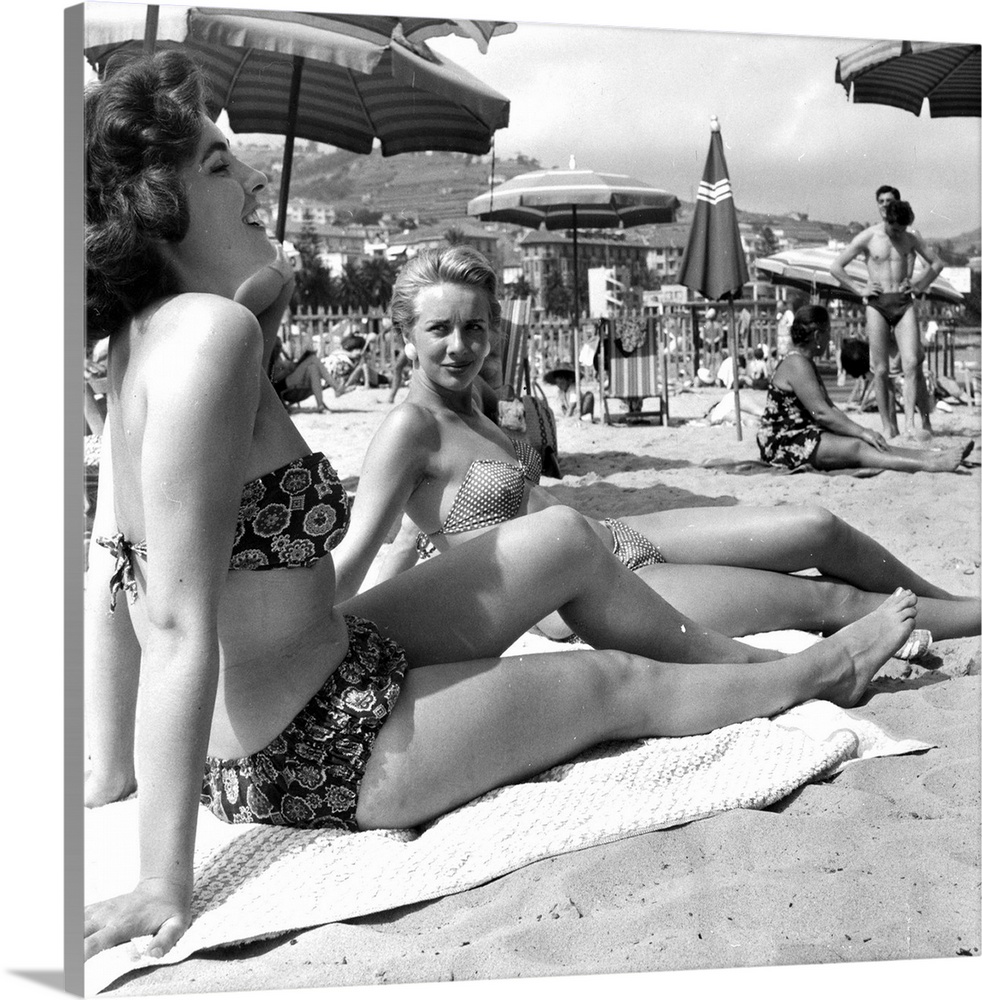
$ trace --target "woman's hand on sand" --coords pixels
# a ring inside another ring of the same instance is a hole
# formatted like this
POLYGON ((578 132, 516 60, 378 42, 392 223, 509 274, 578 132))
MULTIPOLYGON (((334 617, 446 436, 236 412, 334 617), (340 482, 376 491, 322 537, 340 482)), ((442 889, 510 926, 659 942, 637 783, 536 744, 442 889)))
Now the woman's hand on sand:
POLYGON ((887 441, 881 433, 871 429, 867 429, 859 436, 862 440, 879 451, 886 451, 888 447, 887 441))
POLYGON ((158 958, 170 951, 185 932, 190 923, 190 894, 184 887, 158 880, 140 882, 132 892, 87 906, 85 910, 84 931, 84 960, 104 950, 143 936, 154 935, 146 947, 145 953, 158 958))

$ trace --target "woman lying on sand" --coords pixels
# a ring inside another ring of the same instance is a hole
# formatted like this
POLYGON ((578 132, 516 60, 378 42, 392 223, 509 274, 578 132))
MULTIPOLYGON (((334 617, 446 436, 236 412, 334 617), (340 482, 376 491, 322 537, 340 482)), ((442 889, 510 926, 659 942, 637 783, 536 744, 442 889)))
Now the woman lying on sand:
POLYGON ((266 362, 292 282, 279 276, 279 292, 258 317, 233 299, 244 283, 260 280, 276 288, 273 248, 256 216, 265 176, 240 162, 204 111, 201 83, 191 61, 172 51, 119 68, 86 94, 88 325, 110 335, 103 501, 98 508, 104 548, 94 547, 87 583, 87 737, 94 748, 92 783, 106 798, 106 769, 127 761, 135 690, 140 685, 134 738, 140 833, 140 876, 132 892, 86 907, 85 956, 145 934, 154 956, 170 950, 189 924, 196 817, 201 800, 223 819, 351 830, 416 826, 498 785, 524 779, 605 739, 701 733, 817 697, 853 705, 880 666, 912 632, 917 597, 900 589, 862 621, 801 654, 780 658, 702 629, 672 609, 615 559, 584 517, 558 506, 508 524, 340 605, 331 557, 349 517, 347 497, 325 455, 311 454, 266 377, 266 362), (557 608, 577 632, 600 650, 501 660, 501 652, 546 613, 557 608), (127 595, 109 615, 110 589, 127 595))
MULTIPOLYGON (((419 253, 403 267, 394 287, 391 309, 394 327, 401 333, 415 369, 407 398, 386 417, 370 443, 362 469, 349 532, 335 553, 339 595, 352 596, 361 584, 394 519, 405 510, 441 552, 449 550, 493 525, 549 508, 558 502, 539 485, 535 452, 514 441, 478 410, 470 388, 489 348, 489 335, 499 316, 494 269, 473 248, 458 246, 419 253)), ((791 628, 832 632, 872 611, 898 584, 919 594, 918 625, 943 638, 977 634, 982 628, 978 600, 956 597, 922 579, 872 539, 817 506, 690 508, 589 522, 602 545, 682 613, 705 626, 731 636, 791 628), (816 566, 826 579, 786 575, 816 566)), ((381 570, 382 579, 392 578, 418 558, 410 536, 404 530, 381 570)), ((539 627, 551 637, 564 637, 570 630, 554 618, 539 627)))
POLYGON ((962 447, 943 450, 908 449, 889 445, 882 434, 854 422, 831 401, 813 360, 826 352, 830 337, 830 322, 827 310, 820 305, 808 305, 797 310, 791 329, 792 347, 773 373, 757 436, 761 457, 765 462, 794 469, 807 464, 822 470, 863 467, 909 472, 955 472, 975 445, 973 441, 962 447))

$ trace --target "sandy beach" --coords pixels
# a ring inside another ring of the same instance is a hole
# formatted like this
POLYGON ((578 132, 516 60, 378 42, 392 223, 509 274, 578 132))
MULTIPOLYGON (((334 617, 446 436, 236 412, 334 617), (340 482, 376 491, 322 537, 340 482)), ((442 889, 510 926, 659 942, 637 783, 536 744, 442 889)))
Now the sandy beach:
MULTIPOLYGON (((563 975, 980 956, 980 643, 977 637, 936 643, 924 665, 889 660, 857 711, 895 736, 938 744, 927 752, 860 762, 831 780, 808 784, 769 809, 742 810, 540 861, 465 893, 194 957, 180 964, 131 974, 108 989, 109 994, 139 995, 540 977, 563 975)), ((557 416, 563 480, 543 480, 554 496, 587 513, 621 514, 672 507, 817 502, 877 538, 928 579, 958 594, 980 595, 980 469, 954 475, 884 473, 871 478, 806 474, 739 474, 702 463, 758 459, 754 426, 748 420, 739 443, 733 423, 711 426, 704 416, 723 391, 704 389, 670 398, 671 425, 610 426, 557 416)), ((389 408, 386 390, 357 389, 336 400, 328 393, 329 414, 302 410, 293 418, 311 447, 327 452, 348 490, 356 495, 361 460, 369 438, 389 408)), ((934 415, 940 443, 980 436, 978 408, 962 407, 934 415)), ((875 427, 876 414, 861 414, 856 419, 875 427)))

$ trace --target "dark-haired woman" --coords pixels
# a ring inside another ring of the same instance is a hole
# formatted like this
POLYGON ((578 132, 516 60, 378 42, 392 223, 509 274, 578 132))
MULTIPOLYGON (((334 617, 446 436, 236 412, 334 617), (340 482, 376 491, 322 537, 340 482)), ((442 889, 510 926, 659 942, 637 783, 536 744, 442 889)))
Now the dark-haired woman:
POLYGON ((939 450, 908 449, 889 445, 881 433, 854 422, 830 400, 813 359, 825 353, 830 340, 830 319, 824 306, 810 305, 798 309, 791 327, 792 347, 773 373, 757 436, 761 457, 765 462, 794 469, 806 464, 822 470, 862 467, 909 472, 956 472, 974 446, 974 441, 962 447, 939 450))
POLYGON ((337 606, 331 550, 345 533, 348 499, 325 455, 311 454, 265 375, 280 313, 290 293, 290 280, 258 316, 235 300, 237 290, 276 258, 256 211, 266 177, 240 162, 205 112, 193 63, 173 51, 121 68, 86 95, 88 328, 109 334, 106 500, 96 508, 102 557, 91 560, 87 583, 87 735, 97 747, 92 770, 110 770, 134 751, 140 827, 140 872, 133 891, 86 907, 86 955, 147 934, 152 955, 169 951, 190 922, 196 818, 200 800, 223 819, 348 830, 417 825, 501 784, 523 779, 605 739, 703 732, 816 697, 852 704, 913 628, 917 597, 899 588, 877 611, 804 652, 780 659, 701 628, 671 608, 609 554, 585 519, 562 506, 508 523, 427 564, 337 606), (500 653, 541 617, 555 608, 595 650, 502 660, 500 653))

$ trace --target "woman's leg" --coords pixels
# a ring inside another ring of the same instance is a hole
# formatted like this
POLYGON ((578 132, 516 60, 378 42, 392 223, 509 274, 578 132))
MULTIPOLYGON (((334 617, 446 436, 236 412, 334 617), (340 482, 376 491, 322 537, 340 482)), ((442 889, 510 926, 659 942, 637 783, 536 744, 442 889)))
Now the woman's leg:
POLYGON ((410 670, 397 704, 378 735, 360 790, 356 819, 364 829, 417 825, 502 784, 526 779, 604 740, 697 734, 756 717, 773 715, 810 698, 822 697, 847 706, 857 702, 878 668, 911 633, 917 599, 907 591, 890 596, 875 613, 795 656, 771 663, 711 665, 664 663, 621 652, 584 651, 428 666, 410 670))
POLYGON ((880 451, 863 441, 823 431, 818 446, 812 457, 812 462, 818 469, 830 469, 864 467, 906 472, 953 472, 957 470, 966 454, 966 449, 959 447, 939 451, 901 448, 889 444, 886 451, 880 451))
POLYGON ((594 647, 617 649, 653 658, 689 663, 756 662, 782 657, 774 651, 753 650, 678 613, 613 556, 586 518, 567 507, 553 507, 503 524, 340 604, 341 610, 368 618, 407 649, 411 664, 418 666, 496 656, 540 619, 557 608, 568 625, 594 647))
MULTIPOLYGON (((735 567, 655 564, 636 571, 646 583, 678 611, 725 635, 738 636, 783 629, 796 629, 831 634, 874 611, 887 598, 887 593, 870 592, 840 581, 735 567)), ((980 634, 982 630, 982 603, 973 597, 962 600, 919 598, 917 608, 917 626, 931 631, 937 640, 980 634)))
POLYGON ((921 597, 951 599, 955 596, 927 582, 875 540, 816 504, 767 507, 745 506, 686 508, 620 518, 658 545, 668 563, 746 567, 788 573, 815 568, 824 575, 834 577, 868 592, 891 593, 897 586, 909 589, 921 597))

